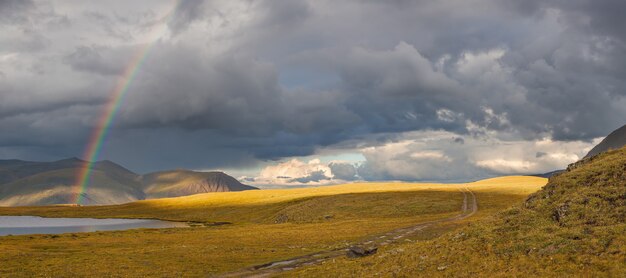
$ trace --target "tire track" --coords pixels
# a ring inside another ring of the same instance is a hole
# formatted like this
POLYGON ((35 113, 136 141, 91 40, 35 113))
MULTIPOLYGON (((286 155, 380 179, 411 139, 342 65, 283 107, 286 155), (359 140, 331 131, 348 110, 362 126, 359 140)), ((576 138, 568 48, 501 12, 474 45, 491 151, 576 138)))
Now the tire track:
MULTIPOLYGON (((337 249, 327 250, 296 257, 284 260, 271 262, 246 268, 233 272, 223 274, 215 277, 267 277, 273 274, 293 270, 300 267, 319 264, 328 260, 346 255, 348 248, 339 248, 337 249)), ((432 225, 462 220, 475 214, 478 210, 477 200, 475 194, 469 188, 465 187, 460 189, 464 197, 459 215, 448 218, 424 222, 408 227, 396 229, 389 232, 368 238, 356 244, 365 248, 386 245, 396 242, 405 237, 413 235, 432 225)))

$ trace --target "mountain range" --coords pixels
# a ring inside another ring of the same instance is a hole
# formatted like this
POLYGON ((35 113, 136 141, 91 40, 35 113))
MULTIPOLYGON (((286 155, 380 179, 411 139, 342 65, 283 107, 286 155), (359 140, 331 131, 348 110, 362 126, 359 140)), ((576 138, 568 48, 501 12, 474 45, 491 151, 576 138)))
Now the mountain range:
MULTIPOLYGON (((181 169, 157 172, 141 175, 135 173, 111 161, 106 160, 93 163, 90 184, 81 195, 81 204, 90 205, 117 204, 147 199, 174 197, 204 193, 252 190, 257 188, 243 184, 234 178, 222 172, 199 172, 181 169)), ((76 174, 85 166, 85 161, 75 158, 70 158, 52 162, 39 162, 16 160, 0 160, 0 206, 28 206, 39 205, 72 204, 76 202, 76 174)), ((591 157, 604 152, 626 146, 626 125, 611 133, 588 153, 585 158, 591 157)), ((537 176, 550 177, 564 171, 558 170, 537 176)))
MULTIPOLYGON (((199 172, 187 170, 173 170, 139 175, 113 162, 106 160, 93 163, 91 177, 89 185, 81 195, 82 204, 89 205, 118 204, 147 199, 182 196, 203 193, 250 190, 258 188, 242 184, 234 178, 222 172, 199 172)), ((85 166, 85 161, 75 158, 71 158, 52 162, 39 162, 16 160, 0 160, 0 206, 27 206, 40 205, 71 204, 76 202, 76 174, 85 166)))

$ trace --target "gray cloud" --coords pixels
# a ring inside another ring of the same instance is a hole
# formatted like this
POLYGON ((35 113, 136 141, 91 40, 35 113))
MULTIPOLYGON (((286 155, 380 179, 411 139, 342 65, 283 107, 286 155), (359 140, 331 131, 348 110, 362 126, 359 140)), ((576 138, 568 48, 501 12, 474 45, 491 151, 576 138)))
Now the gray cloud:
POLYGON ((34 2, 29 0, 2 0, 0 3, 0 23, 17 24, 23 23, 27 22, 28 18, 27 13, 35 7, 34 2))
MULTIPOLYGON (((78 146, 85 142, 119 77, 137 50, 156 39, 142 66, 138 68, 117 116, 103 156, 141 170, 181 167, 199 168, 254 165, 263 161, 313 154, 322 147, 392 143, 406 133, 428 130, 445 130, 454 134, 445 140, 467 154, 471 138, 494 137, 498 140, 592 140, 623 124, 626 112, 626 39, 623 1, 447 1, 181 1, 168 23, 161 21, 169 11, 168 3, 134 1, 122 7, 115 3, 84 3, 68 10, 64 3, 45 4, 25 1, 0 1, 0 127, 3 131, 0 136, 0 154, 34 157, 76 156, 82 147, 59 147, 65 142, 78 146), (163 23, 167 25, 167 32, 155 33, 163 23), (140 147, 128 147, 139 141, 150 141, 140 147)), ((437 171, 457 162, 470 163, 463 156, 437 160, 435 153, 405 153, 393 159, 426 171, 437 171)), ((358 174, 368 179, 416 179, 409 171, 388 171, 380 155, 371 152, 358 174)), ((336 164, 331 171, 345 181, 354 178, 351 165, 336 164)), ((464 176, 482 175, 491 162, 457 173, 464 176)), ((548 159, 551 153, 547 151, 536 159, 548 159)), ((461 178, 452 174, 435 178, 461 178)))
POLYGON ((469 181, 506 174, 534 174, 552 171, 577 160, 584 156, 591 147, 599 142, 584 142, 578 141, 566 142, 546 140, 541 141, 509 140, 498 139, 497 137, 507 138, 503 133, 498 136, 465 136, 465 144, 459 144, 449 141, 450 136, 455 134, 444 131, 418 131, 405 133, 394 141, 382 143, 361 149, 366 160, 358 167, 359 174, 364 180, 447 181, 469 181))
POLYGON ((326 176, 324 172, 320 170, 319 171, 315 171, 304 177, 293 179, 289 182, 298 183, 302 183, 304 184, 312 182, 319 182, 325 180, 329 180, 330 178, 326 176))
POLYGON ((120 75, 131 58, 132 49, 128 49, 124 48, 120 49, 112 49, 105 47, 89 46, 81 46, 76 48, 74 52, 73 52, 62 59, 73 68, 78 71, 82 71, 106 75, 120 75))
POLYGON ((337 179, 349 181, 357 179, 357 171, 355 166, 349 163, 331 162, 328 166, 331 170, 334 179, 337 179))
POLYGON ((167 23, 169 28, 176 34, 181 32, 185 30, 189 25, 195 21, 200 20, 204 16, 205 11, 203 6, 205 1, 203 0, 183 0, 178 3, 176 10, 175 10, 171 20, 167 23))

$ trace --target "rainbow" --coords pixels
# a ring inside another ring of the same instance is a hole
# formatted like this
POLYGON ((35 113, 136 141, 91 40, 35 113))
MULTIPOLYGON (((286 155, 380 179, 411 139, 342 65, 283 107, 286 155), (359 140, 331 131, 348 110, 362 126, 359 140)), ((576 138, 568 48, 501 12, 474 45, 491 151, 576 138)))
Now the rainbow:
MULTIPOLYGON (((97 160, 100 154, 104 142, 110 129, 112 123, 128 91, 130 86, 154 45, 159 41, 159 36, 150 43, 146 44, 139 47, 126 67, 118 80, 116 85, 111 92, 109 99, 105 105, 101 116, 98 120, 87 144, 83 156, 85 160, 77 174, 74 193, 74 203, 81 204, 90 181, 92 175, 93 165, 97 160)), ((166 28, 167 24, 179 6, 179 0, 174 0, 174 6, 163 19, 163 27, 166 28)))

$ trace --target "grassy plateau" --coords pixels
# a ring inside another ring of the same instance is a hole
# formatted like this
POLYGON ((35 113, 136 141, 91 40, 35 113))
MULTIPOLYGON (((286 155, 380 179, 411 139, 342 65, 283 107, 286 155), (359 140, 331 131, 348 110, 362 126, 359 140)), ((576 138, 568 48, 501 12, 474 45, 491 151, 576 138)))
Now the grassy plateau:
MULTIPOLYGON (((146 218, 194 222, 194 228, 153 229, 49 235, 0 236, 0 277, 25 277, 158 276, 213 276, 251 266, 346 246, 378 234, 427 221, 448 218, 459 214, 465 197, 460 190, 467 187, 477 196, 479 211, 471 217, 452 223, 432 226, 405 243, 396 243, 383 247, 378 255, 360 260, 339 259, 316 266, 276 275, 317 276, 361 276, 374 273, 371 268, 380 265, 387 268, 397 263, 388 253, 396 248, 432 248, 444 244, 430 240, 441 235, 464 227, 481 219, 488 219, 514 204, 519 204, 547 183, 546 179, 534 177, 510 176, 463 184, 388 183, 365 183, 309 188, 269 190, 200 194, 192 196, 142 201, 122 205, 73 207, 61 206, 39 207, 0 207, 0 215, 35 215, 47 217, 146 218), (213 225, 218 222, 229 222, 224 225, 213 225)), ((406 265, 417 266, 415 258, 407 257, 406 265)), ((393 272, 386 272, 383 276, 393 276, 393 272)))

